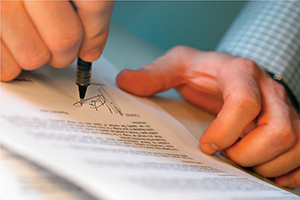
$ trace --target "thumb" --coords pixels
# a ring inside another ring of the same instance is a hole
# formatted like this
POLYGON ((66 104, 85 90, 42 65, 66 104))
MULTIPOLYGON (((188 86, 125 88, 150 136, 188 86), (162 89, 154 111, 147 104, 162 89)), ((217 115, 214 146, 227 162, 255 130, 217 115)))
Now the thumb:
POLYGON ((110 21, 114 3, 113 1, 73 1, 77 8, 77 12, 83 25, 84 31, 84 36, 83 41, 81 47, 79 51, 79 55, 83 60, 91 62, 97 60, 101 55, 107 40, 108 36, 110 21))
POLYGON ((178 51, 175 47, 164 55, 149 64, 148 64, 136 71, 126 69, 122 71, 117 75, 116 80, 117 85, 123 90, 130 93, 141 96, 150 96, 156 94, 154 93, 162 92, 185 83, 184 74, 187 68, 184 63, 185 57, 183 56, 177 56, 178 51))

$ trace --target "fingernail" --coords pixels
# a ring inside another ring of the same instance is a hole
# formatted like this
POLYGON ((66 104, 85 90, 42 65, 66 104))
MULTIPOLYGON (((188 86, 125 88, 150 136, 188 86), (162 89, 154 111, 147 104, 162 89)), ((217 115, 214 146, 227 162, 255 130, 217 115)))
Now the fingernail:
POLYGON ((209 154, 213 154, 220 150, 215 144, 211 143, 205 143, 201 145, 201 148, 204 153, 209 154))
POLYGON ((85 53, 83 57, 88 60, 97 60, 100 56, 102 52, 103 48, 102 50, 102 47, 100 47, 89 51, 85 53))
POLYGON ((287 187, 291 186, 294 182, 293 178, 292 178, 289 176, 283 176, 285 177, 281 177, 278 181, 278 184, 282 186, 287 187))

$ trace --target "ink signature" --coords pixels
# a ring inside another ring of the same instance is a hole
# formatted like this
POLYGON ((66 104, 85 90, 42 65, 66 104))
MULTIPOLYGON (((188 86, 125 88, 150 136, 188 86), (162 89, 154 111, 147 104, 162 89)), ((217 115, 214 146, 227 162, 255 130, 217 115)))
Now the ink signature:
POLYGON ((15 78, 17 79, 13 79, 12 81, 16 81, 23 82, 33 83, 34 82, 30 79, 22 78, 15 78))
MULTIPOLYGON (((98 93, 97 95, 90 97, 85 99, 84 102, 89 102, 89 104, 90 108, 95 110, 98 111, 101 107, 106 106, 112 115, 113 114, 120 114, 122 117, 123 113, 121 109, 118 105, 117 103, 109 93, 108 94, 104 88, 105 85, 101 84, 101 85, 99 84, 100 87, 97 89, 98 93)), ((80 101, 73 103, 73 106, 81 107, 80 101)))

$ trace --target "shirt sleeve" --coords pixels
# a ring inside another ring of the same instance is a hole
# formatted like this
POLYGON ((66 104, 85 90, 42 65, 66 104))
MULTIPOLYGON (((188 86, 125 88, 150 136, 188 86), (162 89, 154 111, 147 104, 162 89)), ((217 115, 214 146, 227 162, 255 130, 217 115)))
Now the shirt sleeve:
POLYGON ((254 2, 248 2, 242 10, 215 50, 236 56, 250 59, 270 73, 277 74, 281 76, 299 104, 300 100, 300 1, 256 1, 254 2))

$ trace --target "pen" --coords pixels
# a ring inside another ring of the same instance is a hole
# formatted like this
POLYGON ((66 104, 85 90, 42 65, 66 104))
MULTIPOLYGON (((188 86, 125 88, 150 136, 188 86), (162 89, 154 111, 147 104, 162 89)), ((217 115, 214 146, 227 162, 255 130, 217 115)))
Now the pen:
POLYGON ((92 63, 90 62, 83 61, 79 56, 77 59, 77 64, 76 79, 76 83, 78 86, 79 91, 80 103, 82 106, 84 99, 87 89, 91 82, 91 71, 92 63))

